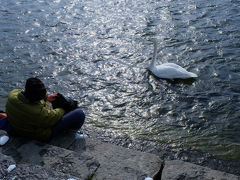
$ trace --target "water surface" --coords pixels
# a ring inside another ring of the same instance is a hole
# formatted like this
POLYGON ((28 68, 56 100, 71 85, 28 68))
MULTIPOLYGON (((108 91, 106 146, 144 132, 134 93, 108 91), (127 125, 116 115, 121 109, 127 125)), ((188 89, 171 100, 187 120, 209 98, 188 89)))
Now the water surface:
POLYGON ((127 133, 132 137, 154 142, 167 143, 173 148, 183 147, 213 154, 225 159, 240 159, 240 124, 239 120, 240 70, 239 62, 240 48, 240 30, 239 26, 240 18, 240 2, 236 0, 190 0, 186 1, 176 0, 139 0, 135 1, 127 0, 53 0, 49 1, 39 0, 35 1, 25 0, 10 0, 1 2, 0 13, 0 109, 4 108, 8 92, 15 88, 23 88, 26 78, 37 75, 46 84, 49 92, 59 92, 72 97, 80 102, 80 106, 87 114, 86 123, 91 124, 96 127, 102 127, 121 133, 127 133), (184 81, 168 81, 154 77, 147 69, 152 57, 153 47, 148 38, 156 38, 158 42, 158 63, 173 62, 199 75, 196 80, 184 81))

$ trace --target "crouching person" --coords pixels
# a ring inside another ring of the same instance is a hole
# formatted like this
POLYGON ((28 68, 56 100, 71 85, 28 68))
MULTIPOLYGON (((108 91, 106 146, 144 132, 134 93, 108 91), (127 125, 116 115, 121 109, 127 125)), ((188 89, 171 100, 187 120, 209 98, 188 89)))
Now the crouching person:
POLYGON ((36 78, 29 78, 26 82, 25 89, 17 89, 13 90, 9 93, 6 105, 7 120, 8 120, 16 136, 20 136, 38 140, 41 141, 48 141, 62 132, 66 130, 73 129, 80 129, 84 122, 85 118, 84 112, 80 109, 75 107, 71 107, 68 102, 63 96, 59 94, 54 94, 48 96, 44 85, 40 79, 36 78), (59 104, 53 109, 48 105, 50 101, 54 102, 58 97, 60 95, 61 97, 61 103, 59 104))

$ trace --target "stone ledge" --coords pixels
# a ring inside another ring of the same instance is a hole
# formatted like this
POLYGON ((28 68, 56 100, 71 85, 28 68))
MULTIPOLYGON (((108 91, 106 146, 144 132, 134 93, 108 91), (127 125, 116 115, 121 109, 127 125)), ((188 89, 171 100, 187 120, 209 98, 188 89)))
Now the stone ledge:
POLYGON ((162 172, 162 176, 161 180, 240 180, 240 177, 230 174, 227 173, 214 170, 204 167, 190 163, 178 160, 174 160, 172 161, 166 161, 162 172))
POLYGON ((25 144, 24 144, 17 149, 18 157, 20 157, 20 159, 17 163, 31 164, 38 165, 56 172, 60 172, 74 176, 79 178, 86 179, 90 176, 97 170, 100 165, 98 161, 92 156, 90 156, 86 153, 83 153, 79 154, 69 150, 55 146, 40 143, 36 141, 31 141, 25 144))
POLYGON ((56 180, 66 180, 72 178, 73 178, 76 180, 84 180, 73 176, 59 172, 52 171, 50 170, 37 165, 27 164, 16 164, 15 160, 11 157, 0 153, 0 179, 9 180, 56 180), (7 170, 10 165, 16 165, 16 168, 9 172, 7 170))
POLYGON ((82 139, 74 142, 69 148, 74 151, 79 153, 86 152, 89 156, 93 156, 99 161, 100 165, 93 178, 94 179, 107 179, 105 180, 118 179, 120 180, 125 179, 137 180, 143 179, 143 180, 147 177, 153 177, 157 175, 162 166, 162 162, 159 157, 153 154, 147 153, 125 148, 108 143, 104 143, 98 140, 94 139, 86 139, 84 144, 82 139))
POLYGON ((105 180, 123 180, 127 179, 136 180, 143 180, 147 177, 153 177, 154 180, 169 180, 210 179, 240 180, 238 176, 226 173, 190 163, 178 160, 166 161, 163 167, 163 162, 157 155, 126 148, 109 143, 103 142, 95 138, 79 139, 75 139, 73 133, 69 133, 55 139, 49 144, 45 144, 35 141, 30 141, 20 138, 11 138, 9 142, 4 146, 0 147, 0 152, 2 152, 0 160, 0 178, 11 179, 64 179, 73 178, 77 180, 82 179, 105 180), (10 173, 6 173, 7 166, 16 162, 17 162, 17 167, 10 173))

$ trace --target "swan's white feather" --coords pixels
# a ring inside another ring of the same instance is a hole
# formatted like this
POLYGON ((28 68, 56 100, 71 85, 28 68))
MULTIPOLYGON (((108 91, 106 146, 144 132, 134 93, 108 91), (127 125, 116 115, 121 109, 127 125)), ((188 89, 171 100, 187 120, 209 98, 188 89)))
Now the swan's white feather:
POLYGON ((160 65, 154 66, 150 66, 149 69, 154 75, 160 78, 169 79, 175 79, 179 78, 179 79, 196 78, 197 76, 197 75, 191 72, 189 72, 185 69, 178 65, 173 63, 165 63, 160 65))
POLYGON ((198 77, 195 73, 189 72, 185 69, 178 65, 174 63, 166 63, 158 65, 155 65, 156 57, 157 45, 156 40, 153 39, 154 47, 154 53, 152 61, 149 67, 149 70, 156 76, 160 78, 169 79, 183 79, 194 78, 198 77))

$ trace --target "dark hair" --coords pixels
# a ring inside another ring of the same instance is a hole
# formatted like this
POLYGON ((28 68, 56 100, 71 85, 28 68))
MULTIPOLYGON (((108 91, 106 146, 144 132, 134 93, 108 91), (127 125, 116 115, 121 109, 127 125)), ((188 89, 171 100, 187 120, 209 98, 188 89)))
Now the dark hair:
POLYGON ((31 103, 44 99, 46 96, 46 89, 44 85, 41 80, 40 80, 37 78, 31 78, 27 79, 25 87, 24 95, 31 103))

